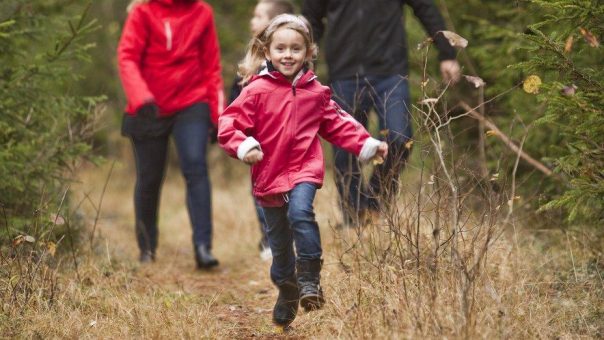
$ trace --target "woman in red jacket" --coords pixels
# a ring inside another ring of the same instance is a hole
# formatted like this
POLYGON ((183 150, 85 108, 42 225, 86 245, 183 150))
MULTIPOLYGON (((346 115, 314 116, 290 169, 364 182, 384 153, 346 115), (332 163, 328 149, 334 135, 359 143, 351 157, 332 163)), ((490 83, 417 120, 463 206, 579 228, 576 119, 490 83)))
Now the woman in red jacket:
POLYGON ((324 302, 320 281, 321 259, 322 252, 318 227, 313 210, 313 202, 316 190, 322 186, 324 174, 324 161, 319 136, 359 156, 359 160, 366 161, 374 157, 386 157, 387 144, 373 139, 363 127, 330 99, 330 90, 319 83, 309 67, 316 50, 309 27, 301 17, 285 14, 275 17, 269 26, 252 40, 240 69, 244 82, 250 81, 243 91, 219 118, 218 141, 228 154, 252 165, 253 195, 263 207, 268 227, 267 234, 273 256, 271 278, 280 291, 273 312, 273 322, 285 327, 295 319, 299 302, 306 311, 321 308, 324 302), (252 77, 264 61, 268 68, 252 77))
POLYGON ((134 198, 136 221, 136 232, 141 262, 154 261, 158 237, 157 216, 160 191, 164 175, 169 137, 173 136, 179 156, 182 172, 186 180, 187 190, 187 205, 192 226, 195 257, 198 268, 210 268, 219 264, 211 253, 212 230, 211 209, 211 192, 206 163, 206 149, 209 131, 216 120, 222 105, 222 84, 219 49, 212 8, 203 1, 191 0, 133 0, 129 8, 129 13, 118 47, 119 74, 128 101, 122 127, 122 133, 131 139, 136 163, 137 175, 134 198))

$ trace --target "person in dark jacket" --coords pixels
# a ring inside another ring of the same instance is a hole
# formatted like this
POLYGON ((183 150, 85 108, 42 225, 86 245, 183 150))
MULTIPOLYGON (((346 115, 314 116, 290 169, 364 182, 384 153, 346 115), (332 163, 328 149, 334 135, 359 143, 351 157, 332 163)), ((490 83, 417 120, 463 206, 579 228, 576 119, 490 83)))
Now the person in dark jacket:
POLYGON ((157 225, 159 198, 165 170, 169 136, 174 138, 187 188, 187 206, 192 226, 194 251, 198 269, 206 269, 219 265, 211 252, 212 240, 211 191, 206 162, 206 152, 209 129, 216 123, 223 106, 222 83, 219 47, 212 8, 206 2, 195 0, 132 0, 129 12, 118 46, 119 73, 128 102, 122 125, 122 134, 130 138, 133 147, 136 165, 136 181, 134 197, 136 234, 140 253, 140 261, 144 263, 155 260, 158 237, 157 225))
MULTIPOLYGON (((288 0, 259 0, 254 9, 254 14, 250 22, 250 30, 254 38, 268 26, 272 19, 278 15, 287 13, 292 14, 294 11, 294 5, 288 0)), ((261 237, 259 244, 261 259, 267 261, 271 259, 272 255, 269 245, 266 233, 267 226, 262 208, 254 198, 254 203, 258 219, 260 225, 261 237)), ((238 97, 242 90, 243 86, 241 77, 238 74, 233 81, 231 88, 228 104, 230 104, 238 97)))
POLYGON ((334 100, 345 110, 366 126, 370 109, 374 108, 379 117, 379 129, 385 133, 391 156, 382 164, 376 166, 367 188, 362 187, 360 169, 353 156, 341 149, 334 148, 337 186, 342 205, 345 224, 352 224, 368 211, 380 210, 379 197, 389 201, 395 199, 395 194, 398 189, 398 177, 408 158, 409 150, 406 146, 412 135, 409 105, 410 96, 407 79, 408 71, 407 45, 403 19, 403 4, 410 6, 439 50, 440 68, 444 81, 454 83, 460 78, 460 68, 455 58, 457 54, 440 31, 445 30, 444 22, 433 0, 382 0, 378 1, 356 0, 304 0, 302 13, 312 25, 314 38, 317 43, 325 36, 324 44, 329 76, 334 100))

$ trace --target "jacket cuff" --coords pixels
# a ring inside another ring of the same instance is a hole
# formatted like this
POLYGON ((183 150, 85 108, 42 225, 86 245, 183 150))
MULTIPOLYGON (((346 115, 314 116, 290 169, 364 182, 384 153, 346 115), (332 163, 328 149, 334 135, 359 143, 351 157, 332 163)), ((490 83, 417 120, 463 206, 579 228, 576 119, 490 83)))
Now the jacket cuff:
POLYGON ((368 137, 363 145, 363 146, 359 155, 359 161, 364 162, 366 162, 373 158, 376 154, 378 147, 381 143, 381 141, 376 139, 372 137, 368 137))
POLYGON ((256 148, 260 149, 260 144, 257 140, 252 137, 248 137, 238 146, 237 151, 237 158, 243 161, 243 159, 248 152, 253 149, 256 148))

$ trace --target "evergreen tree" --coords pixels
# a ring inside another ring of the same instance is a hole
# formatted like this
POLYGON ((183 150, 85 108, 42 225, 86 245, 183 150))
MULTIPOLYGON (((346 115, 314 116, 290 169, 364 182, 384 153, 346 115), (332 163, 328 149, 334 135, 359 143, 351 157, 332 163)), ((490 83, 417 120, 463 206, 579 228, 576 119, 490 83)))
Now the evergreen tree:
POLYGON ((61 199, 61 192, 65 183, 70 180, 71 171, 80 157, 89 155, 91 148, 90 139, 94 131, 93 119, 96 106, 100 98, 74 96, 75 81, 81 76, 78 72, 78 66, 89 58, 88 51, 93 45, 83 43, 81 38, 95 28, 94 22, 86 19, 86 12, 82 5, 73 5, 72 1, 53 0, 43 1, 5 0, 0 3, 0 194, 0 202, 4 213, 11 218, 27 217, 49 202, 58 204, 61 199))

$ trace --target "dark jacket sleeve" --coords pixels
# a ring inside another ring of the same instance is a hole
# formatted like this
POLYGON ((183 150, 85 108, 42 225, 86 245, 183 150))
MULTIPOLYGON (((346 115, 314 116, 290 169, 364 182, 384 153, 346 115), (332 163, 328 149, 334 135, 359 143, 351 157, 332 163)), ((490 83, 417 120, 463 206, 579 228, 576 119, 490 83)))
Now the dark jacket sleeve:
POLYGON ((439 59, 444 60, 455 59, 456 55, 456 51, 449 43, 442 33, 436 33, 446 29, 443 18, 438 8, 432 0, 406 0, 406 3, 412 7, 415 15, 419 20, 429 35, 429 36, 433 38, 436 45, 439 51, 439 59))
POLYGON ((239 96, 242 90, 242 85, 238 84, 241 82, 242 78, 238 76, 236 76, 233 81, 229 95, 228 104, 229 105, 239 96))
POLYGON ((318 44, 323 36, 325 30, 325 26, 323 20, 326 16, 327 6, 327 0, 304 0, 302 8, 302 15, 308 20, 311 25, 312 30, 314 42, 318 44))

